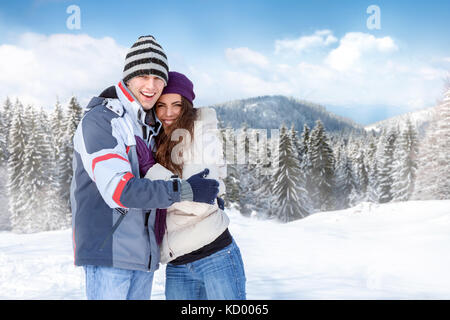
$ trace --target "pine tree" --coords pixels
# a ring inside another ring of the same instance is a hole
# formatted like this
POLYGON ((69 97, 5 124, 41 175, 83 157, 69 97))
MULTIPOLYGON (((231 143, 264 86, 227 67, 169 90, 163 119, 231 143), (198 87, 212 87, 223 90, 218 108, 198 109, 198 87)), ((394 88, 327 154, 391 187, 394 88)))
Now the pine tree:
POLYGON ((13 109, 13 106, 9 98, 7 98, 3 106, 3 109, 1 113, 0 122, 0 161, 5 161, 6 162, 9 156, 9 150, 8 152, 9 144, 9 130, 11 125, 13 109))
POLYGON ((305 192, 301 185, 302 183, 301 178, 300 165, 297 157, 297 153, 292 142, 292 137, 285 126, 283 125, 280 131, 280 152, 279 167, 273 177, 275 182, 273 192, 277 199, 277 206, 278 216, 281 221, 288 222, 308 216, 308 212, 305 207, 306 203, 305 192))
POLYGON ((83 110, 80 106, 76 98, 77 97, 72 97, 69 103, 67 112, 67 116, 65 119, 65 125, 64 123, 65 130, 70 137, 71 138, 73 138, 73 136, 80 121, 83 115, 83 110))
POLYGON ((433 117, 427 130, 424 138, 419 145, 418 157, 419 161, 416 179, 415 189, 413 193, 413 199, 425 200, 434 199, 450 199, 450 158, 448 150, 450 149, 450 88, 446 93, 442 102, 435 108, 433 117))
POLYGON ((303 157, 300 159, 300 153, 303 152, 302 140, 297 136, 297 132, 292 124, 290 134, 290 136, 293 142, 294 154, 296 155, 300 171, 298 176, 300 185, 300 189, 303 191, 300 197, 302 200, 302 206, 304 209, 304 211, 309 213, 313 211, 313 206, 306 189, 306 177, 305 173, 302 169, 301 161, 303 157))
POLYGON ((367 163, 368 175, 369 179, 368 190, 368 200, 375 203, 379 203, 379 184, 378 177, 379 173, 378 171, 377 156, 379 153, 377 148, 378 144, 378 137, 373 134, 369 137, 368 148, 366 152, 367 163))
POLYGON ((28 116, 30 129, 24 153, 25 153, 24 160, 22 165, 23 181, 19 188, 20 194, 28 196, 22 207, 23 212, 20 221, 20 227, 22 232, 35 232, 45 230, 45 214, 44 207, 42 202, 46 197, 43 191, 43 173, 44 169, 43 162, 43 150, 40 148, 41 142, 44 138, 40 129, 40 125, 36 116, 29 116, 37 114, 32 107, 27 107, 28 116))
POLYGON ((437 199, 450 199, 450 125, 450 88, 445 94, 443 102, 438 106, 437 111, 439 119, 436 132, 438 143, 437 166, 438 170, 437 191, 437 199))
POLYGON ((375 203, 379 203, 380 201, 380 193, 379 188, 380 190, 378 178, 379 174, 377 163, 378 162, 375 162, 371 170, 371 174, 369 176, 369 182, 368 197, 368 201, 375 203))
POLYGON ((247 124, 244 124, 242 128, 238 132, 236 139, 236 155, 237 163, 236 167, 239 172, 239 196, 238 207, 240 212, 245 216, 250 216, 256 208, 255 203, 257 197, 256 192, 259 186, 259 182, 257 179, 257 175, 253 161, 255 158, 255 145, 249 142, 257 140, 252 136, 256 133, 252 130, 249 130, 247 124))
POLYGON ((57 155, 58 155, 62 146, 62 141, 65 133, 64 120, 64 115, 61 104, 57 100, 55 107, 51 116, 51 127, 53 146, 54 144, 53 150, 54 154, 53 158, 57 160, 57 155))
POLYGON ((224 182, 226 189, 226 193, 224 201, 227 208, 231 208, 232 204, 237 204, 239 200, 239 172, 236 167, 235 150, 235 138, 234 133, 232 128, 229 127, 223 130, 222 129, 224 140, 224 157, 226 161, 227 165, 227 175, 224 182))
POLYGON ((379 175, 378 173, 379 187, 380 203, 384 203, 389 202, 393 199, 392 189, 394 172, 394 158, 395 146, 398 135, 397 131, 395 129, 391 129, 384 138, 384 142, 383 151, 379 164, 379 175))
POLYGON ((313 194, 314 204, 316 208, 322 211, 331 210, 335 204, 334 194, 335 180, 334 171, 335 161, 333 152, 328 142, 328 138, 325 132, 322 122, 317 119, 316 125, 311 132, 310 141, 310 158, 312 170, 312 183, 315 187, 315 194, 313 194))
POLYGON ((353 171, 352 166, 352 162, 350 158, 344 153, 346 152, 341 152, 337 162, 336 178, 337 204, 337 208, 342 209, 348 208, 350 206, 351 196, 357 188, 353 171))
MULTIPOLYGON (((59 101, 57 101, 54 109, 50 116, 50 126, 51 130, 50 139, 52 145, 51 160, 54 165, 51 166, 50 177, 50 183, 48 192, 51 196, 48 205, 48 210, 51 212, 58 213, 67 217, 68 210, 67 205, 63 199, 61 190, 63 190, 63 179, 60 179, 60 167, 63 167, 67 163, 68 159, 64 159, 63 155, 65 155, 63 151, 64 145, 64 138, 66 134, 64 113, 61 105, 59 101)), ((68 148, 66 152, 71 152, 68 148)), ((65 185, 66 189, 67 185, 65 185)))
POLYGON ((61 140, 61 150, 60 148, 57 161, 58 179, 58 184, 60 188, 60 197, 63 204, 65 205, 67 212, 70 212, 70 186, 72 178, 73 139, 76 129, 82 117, 83 110, 79 105, 75 97, 72 97, 70 101, 64 123, 64 127, 65 133, 61 140))
POLYGON ((357 180, 357 185, 358 195, 356 201, 356 202, 365 201, 367 200, 367 193, 369 182, 369 178, 365 163, 364 154, 362 150, 361 149, 355 160, 355 168, 357 180))
POLYGON ((301 172, 303 173, 306 196, 308 198, 308 202, 310 206, 310 212, 313 212, 314 208, 313 200, 313 196, 316 192, 316 187, 313 183, 313 177, 312 179, 313 172, 312 163, 311 163, 310 131, 309 127, 305 124, 304 125, 300 140, 300 146, 299 157, 301 172))
POLYGON ((8 181, 7 186, 9 198, 9 202, 10 220, 12 229, 20 229, 21 225, 21 220, 24 212, 23 207, 25 204, 27 195, 21 194, 20 189, 21 185, 23 185, 24 177, 22 167, 25 157, 26 137, 24 129, 25 129, 25 124, 23 120, 23 116, 24 109, 21 103, 17 100, 12 116, 11 126, 9 132, 9 149, 8 147, 9 157, 7 162, 8 174, 8 181))
POLYGON ((399 139, 396 155, 397 163, 395 171, 393 187, 393 200, 398 201, 405 201, 409 200, 413 192, 416 177, 417 163, 417 134, 409 118, 406 123, 406 127, 399 139))

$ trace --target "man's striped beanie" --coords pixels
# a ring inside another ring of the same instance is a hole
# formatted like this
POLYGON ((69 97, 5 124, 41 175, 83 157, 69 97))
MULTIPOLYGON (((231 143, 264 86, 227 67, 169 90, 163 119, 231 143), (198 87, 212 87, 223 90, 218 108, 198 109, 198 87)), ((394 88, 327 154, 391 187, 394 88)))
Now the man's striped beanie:
POLYGON ((158 77, 164 81, 165 85, 167 85, 168 77, 168 66, 167 57, 163 49, 156 41, 154 37, 149 35, 150 36, 142 36, 135 42, 126 55, 125 64, 123 71, 123 80, 125 83, 133 77, 141 75, 152 75, 158 77))

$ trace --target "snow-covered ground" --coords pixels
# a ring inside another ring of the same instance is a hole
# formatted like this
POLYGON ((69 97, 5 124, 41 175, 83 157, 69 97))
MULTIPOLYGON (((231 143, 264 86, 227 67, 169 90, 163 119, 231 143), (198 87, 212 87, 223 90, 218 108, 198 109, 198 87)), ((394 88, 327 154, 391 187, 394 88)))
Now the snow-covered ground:
MULTIPOLYGON (((301 220, 287 224, 242 217, 236 210, 228 210, 231 221, 230 230, 241 249, 246 269, 248 299, 450 299, 450 200, 442 201, 415 201, 380 205, 364 203, 346 210, 318 213, 301 220)), ((73 255, 71 241, 71 229, 33 234, 21 235, 5 231, 0 232, 0 299, 85 299, 83 269, 73 265, 73 255)), ((164 299, 164 265, 155 274, 152 299, 164 299)))

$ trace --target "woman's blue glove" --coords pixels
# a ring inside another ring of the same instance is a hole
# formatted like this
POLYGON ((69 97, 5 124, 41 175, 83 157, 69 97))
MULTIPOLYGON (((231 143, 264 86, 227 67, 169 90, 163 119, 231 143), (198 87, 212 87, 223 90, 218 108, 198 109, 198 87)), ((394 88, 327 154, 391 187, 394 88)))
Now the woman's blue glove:
POLYGON ((217 180, 211 179, 206 179, 206 177, 209 173, 209 169, 206 169, 196 174, 191 176, 190 178, 186 180, 190 185, 192 189, 193 193, 193 201, 197 202, 201 202, 210 204, 214 204, 214 202, 218 194, 219 190, 219 184, 217 180))

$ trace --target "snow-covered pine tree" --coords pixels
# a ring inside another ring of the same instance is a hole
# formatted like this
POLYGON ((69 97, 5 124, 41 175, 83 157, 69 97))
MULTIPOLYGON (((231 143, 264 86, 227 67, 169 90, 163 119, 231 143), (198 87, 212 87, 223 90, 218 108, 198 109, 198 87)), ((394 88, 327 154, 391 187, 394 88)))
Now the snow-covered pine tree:
POLYGON ((438 165, 437 198, 442 200, 445 199, 450 199, 450 87, 445 94, 442 102, 437 109, 439 117, 436 134, 438 138, 438 146, 439 152, 437 156, 438 165))
POLYGON ((75 96, 73 96, 70 101, 68 107, 67 111, 67 115, 65 118, 65 122, 64 127, 66 131, 69 135, 72 138, 81 119, 83 115, 83 110, 80 106, 75 96))
POLYGON ((351 159, 347 155, 343 149, 339 154, 339 157, 337 158, 336 173, 336 209, 344 209, 350 207, 350 198, 357 188, 353 171, 353 167, 351 159))
POLYGON ((259 176, 260 182, 260 186, 256 192, 259 199, 258 204, 258 216, 264 219, 271 218, 276 218, 276 212, 277 208, 275 198, 273 194, 273 187, 274 183, 273 178, 274 172, 272 165, 271 150, 270 145, 272 142, 269 138, 267 148, 267 153, 269 161, 267 164, 260 164, 259 172, 261 173, 259 176))
POLYGON ((42 108, 36 111, 37 122, 35 127, 38 132, 38 136, 42 138, 39 142, 38 146, 42 155, 41 164, 42 162, 41 183, 45 186, 49 186, 54 178, 53 174, 54 160, 53 152, 52 129, 51 124, 48 113, 42 108))
POLYGON ((305 123, 304 125, 300 140, 300 149, 299 156, 301 172, 303 173, 305 186, 306 196, 308 198, 308 202, 311 207, 310 213, 314 211, 313 195, 316 193, 316 186, 313 184, 312 173, 313 175, 310 150, 310 129, 305 123))
POLYGON ((273 178, 271 163, 271 150, 270 145, 271 141, 267 136, 267 131, 263 129, 253 129, 252 139, 249 142, 249 157, 252 163, 249 162, 248 167, 252 173, 254 185, 252 189, 254 196, 254 209, 256 217, 264 219, 270 218, 273 212, 272 209, 274 208, 273 204, 274 200, 272 194, 273 178))
POLYGON ((444 95, 443 101, 435 108, 433 117, 422 141, 419 146, 418 157, 419 161, 416 180, 415 189, 413 193, 413 199, 425 200, 436 199, 450 199, 450 153, 447 151, 450 150, 450 88, 444 95))
POLYGON ((224 157, 227 164, 227 175, 224 182, 226 189, 226 194, 224 199, 225 207, 230 208, 233 204, 237 204, 239 200, 239 173, 236 167, 235 150, 235 137, 233 129, 230 126, 225 129, 221 130, 223 138, 224 153, 224 157))
POLYGON ((9 156, 9 150, 8 152, 9 142, 9 130, 11 125, 13 109, 13 106, 8 96, 4 104, 1 112, 0 123, 0 161, 2 164, 6 162, 9 156))
POLYGON ((377 162, 374 162, 373 166, 371 169, 369 177, 368 199, 368 201, 375 203, 379 203, 380 201, 379 183, 378 178, 379 173, 378 168, 377 162))
POLYGON ((36 110, 29 105, 26 110, 26 116, 29 126, 29 137, 26 144, 24 154, 24 159, 22 166, 23 181, 18 191, 27 198, 22 207, 22 214, 19 221, 14 221, 14 225, 16 229, 22 232, 27 233, 42 231, 46 230, 45 224, 46 222, 46 212, 44 203, 46 196, 43 190, 44 183, 43 179, 46 179, 44 172, 45 170, 43 162, 44 157, 44 153, 41 147, 44 139, 36 110))
POLYGON ((367 193, 369 182, 369 178, 365 161, 363 149, 362 151, 361 149, 355 159, 355 171, 357 188, 357 196, 352 204, 352 205, 357 203, 361 201, 366 201, 368 198, 367 193))
POLYGON ((54 120, 53 114, 49 116, 46 111, 41 108, 36 129, 40 131, 39 135, 43 137, 37 146, 41 151, 42 155, 42 166, 43 168, 41 173, 42 191, 46 196, 44 201, 41 206, 42 210, 45 214, 44 230, 57 230, 69 227, 71 223, 69 216, 59 197, 60 186, 58 185, 54 155, 54 141, 52 122, 50 119, 54 120))
POLYGON ((238 132, 236 138, 236 158, 237 162, 236 167, 239 172, 239 196, 238 207, 240 212, 245 216, 250 216, 252 212, 257 210, 257 191, 260 186, 260 182, 258 179, 258 174, 256 171, 256 164, 254 161, 256 160, 257 148, 255 141, 257 141, 256 135, 256 131, 248 128, 248 126, 245 122, 242 127, 238 132))
POLYGON ((395 158, 397 159, 395 170, 393 188, 393 201, 405 201, 409 200, 414 190, 414 186, 416 177, 418 144, 416 131, 411 122, 410 119, 407 119, 406 126, 398 140, 395 158))
POLYGON ((383 138, 384 143, 382 153, 378 163, 379 197, 379 202, 382 203, 390 202, 393 197, 392 190, 394 171, 394 155, 396 143, 398 135, 398 131, 394 128, 393 128, 386 132, 386 134, 383 138))
POLYGON ((58 183, 60 187, 60 197, 62 202, 66 207, 67 212, 70 212, 70 186, 72 178, 73 138, 74 134, 83 114, 83 110, 78 103, 76 98, 72 97, 69 103, 64 123, 64 127, 65 133, 61 141, 61 150, 60 148, 57 161, 58 179, 58 183))
POLYGON ((54 159, 57 159, 57 155, 58 155, 61 148, 63 138, 65 133, 64 120, 64 115, 62 107, 58 99, 55 105, 55 107, 51 115, 51 126, 53 146, 54 159))
MULTIPOLYGON (((301 164, 302 164, 307 161, 304 161, 308 154, 310 130, 306 123, 304 125, 303 130, 300 138, 299 155, 299 160, 301 164)), ((303 169, 303 164, 302 167, 303 169)))
POLYGON ((299 173, 300 189, 302 193, 300 197, 301 198, 302 206, 306 213, 307 211, 309 215, 313 210, 313 205, 311 200, 306 189, 306 177, 305 173, 302 169, 301 161, 303 160, 303 154, 300 159, 300 152, 303 152, 302 138, 299 138, 293 124, 290 131, 291 138, 293 142, 294 153, 297 155, 298 165, 300 169, 299 173))
POLYGON ((310 139, 310 147, 309 151, 312 170, 312 183, 315 187, 315 194, 312 195, 314 206, 317 209, 321 211, 332 210, 335 206, 334 190, 335 186, 335 161, 333 152, 328 142, 328 138, 325 132, 325 130, 321 121, 317 120, 315 126, 311 132, 310 139))
POLYGON ((378 152, 377 148, 378 144, 378 137, 372 130, 372 134, 369 135, 368 146, 366 153, 368 175, 369 179, 368 190, 368 200, 375 203, 379 203, 379 190, 378 173, 377 156, 378 152))
POLYGON ((298 133, 295 128, 293 124, 292 123, 290 130, 290 132, 292 140, 294 150, 297 154, 297 159, 298 157, 299 162, 301 162, 301 156, 302 150, 303 148, 301 139, 298 135, 298 133))
POLYGON ((60 190, 62 190, 59 168, 60 168, 59 162, 62 152, 65 133, 66 135, 64 112, 58 99, 54 109, 50 115, 51 139, 52 148, 51 153, 53 164, 51 168, 51 184, 49 193, 53 195, 49 204, 49 210, 56 213, 57 212, 64 215, 67 213, 67 204, 64 204, 62 199, 60 190))
POLYGON ((12 229, 19 229, 23 212, 24 214, 23 207, 25 204, 27 195, 21 195, 20 188, 24 180, 23 168, 22 168, 25 157, 26 138, 25 131, 25 124, 23 118, 24 109, 22 104, 17 100, 12 113, 12 117, 11 126, 9 132, 9 157, 7 162, 8 174, 8 181, 7 185, 9 200, 10 221, 12 229))
POLYGON ((277 214, 279 219, 283 222, 287 222, 299 219, 305 217, 309 214, 306 208, 306 191, 302 188, 301 178, 300 165, 297 157, 297 153, 293 145, 291 135, 285 125, 282 125, 280 132, 280 151, 279 166, 273 177, 274 183, 273 193, 277 200, 277 214))

